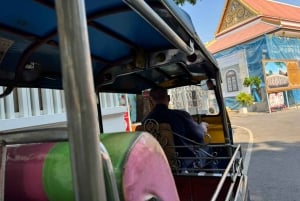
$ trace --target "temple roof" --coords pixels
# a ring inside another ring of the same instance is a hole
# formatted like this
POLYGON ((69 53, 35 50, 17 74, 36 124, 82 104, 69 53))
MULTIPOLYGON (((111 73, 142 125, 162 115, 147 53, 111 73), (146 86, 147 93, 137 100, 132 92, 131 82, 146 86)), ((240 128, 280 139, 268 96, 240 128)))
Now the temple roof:
POLYGON ((300 22, 300 7, 295 6, 278 2, 274 1, 266 0, 254 0, 256 1, 250 0, 242 0, 250 7, 257 11, 257 13, 262 14, 260 15, 267 16, 273 18, 277 18, 290 21, 295 21, 300 22))
POLYGON ((264 34, 266 34, 279 29, 279 27, 274 26, 264 22, 258 22, 246 27, 241 27, 238 31, 234 32, 234 31, 229 34, 219 38, 215 40, 210 43, 208 48, 210 52, 215 53, 220 51, 231 47, 235 45, 243 43, 260 36, 264 34))
POLYGON ((300 37, 299 33, 296 34, 293 30, 300 31, 300 7, 295 6, 274 1, 266 0, 227 0, 223 12, 219 25, 215 34, 215 39, 208 44, 207 47, 210 52, 215 53, 256 38, 264 34, 270 33, 279 34, 292 37, 300 37))

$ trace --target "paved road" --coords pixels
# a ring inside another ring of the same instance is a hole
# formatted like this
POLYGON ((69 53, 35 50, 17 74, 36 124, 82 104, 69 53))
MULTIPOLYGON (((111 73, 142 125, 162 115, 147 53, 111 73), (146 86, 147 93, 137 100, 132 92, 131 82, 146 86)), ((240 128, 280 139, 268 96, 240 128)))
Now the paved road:
POLYGON ((246 152, 246 163, 249 163, 249 167, 245 169, 248 171, 249 187, 252 201, 300 201, 300 109, 292 109, 290 110, 280 111, 272 113, 254 113, 242 114, 230 112, 230 115, 234 130, 234 138, 237 142, 242 144, 242 146, 246 152), (250 144, 252 140, 254 144, 250 144))

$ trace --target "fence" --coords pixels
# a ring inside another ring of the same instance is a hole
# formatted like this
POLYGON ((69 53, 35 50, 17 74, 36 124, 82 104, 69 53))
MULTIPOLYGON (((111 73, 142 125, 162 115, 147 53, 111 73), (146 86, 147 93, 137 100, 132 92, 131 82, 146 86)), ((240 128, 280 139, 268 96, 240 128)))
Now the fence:
MULTIPOLYGON (((0 127, 0 131, 20 128, 25 127, 38 126, 43 124, 64 123, 66 122, 64 94, 63 90, 58 90, 30 88, 16 88, 9 96, 0 99, 0 119, 1 123, 0 127)), ((109 119, 105 127, 107 132, 114 131, 110 125, 110 121, 124 121, 120 118, 126 110, 126 102, 123 104, 120 98, 122 95, 118 94, 104 93, 100 93, 100 98, 102 113, 104 121, 109 119)), ((3 92, 4 88, 0 86, 0 94, 3 92)), ((122 130, 120 127, 117 131, 122 130)))

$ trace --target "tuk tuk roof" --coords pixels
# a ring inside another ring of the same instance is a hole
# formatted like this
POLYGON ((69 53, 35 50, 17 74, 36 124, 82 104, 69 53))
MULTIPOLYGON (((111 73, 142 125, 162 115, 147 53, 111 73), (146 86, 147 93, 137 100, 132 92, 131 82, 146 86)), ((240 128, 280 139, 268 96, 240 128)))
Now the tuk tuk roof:
MULTIPOLYGON (((143 1, 119 0, 85 0, 88 30, 94 79, 95 89, 101 91, 138 93, 142 90, 150 88, 156 85, 163 85, 169 88, 179 85, 191 84, 208 77, 213 78, 217 76, 218 69, 215 61, 206 49, 197 35, 189 16, 171 0, 147 0, 143 1), (129 2, 141 2, 149 10, 140 10, 129 2), (173 37, 174 32, 176 37, 173 37)), ((0 85, 10 87, 25 87, 62 89, 62 75, 55 5, 54 0, 2 0, 0 10, 0 85)))

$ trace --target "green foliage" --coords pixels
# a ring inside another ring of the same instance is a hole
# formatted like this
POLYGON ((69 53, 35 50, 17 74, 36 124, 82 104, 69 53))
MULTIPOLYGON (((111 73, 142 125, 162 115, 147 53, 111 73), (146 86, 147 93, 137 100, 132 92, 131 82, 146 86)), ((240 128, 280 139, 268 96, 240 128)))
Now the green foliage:
POLYGON ((251 77, 246 77, 243 82, 243 86, 247 87, 251 87, 252 90, 254 88, 261 99, 262 94, 261 96, 261 87, 260 87, 262 80, 259 78, 261 77, 255 76, 251 77))
POLYGON ((187 2, 188 3, 193 4, 191 5, 195 5, 197 1, 198 0, 174 0, 175 3, 179 5, 182 5, 187 2))
POLYGON ((241 92, 235 97, 237 98, 235 98, 238 103, 244 107, 248 106, 252 104, 254 100, 251 94, 245 93, 246 92, 241 92))
POLYGON ((262 81, 261 80, 258 76, 256 76, 252 78, 253 82, 253 84, 258 90, 260 87, 260 85, 262 81))
POLYGON ((260 89, 260 85, 262 81, 261 80, 258 76, 253 76, 255 77, 246 77, 243 82, 243 86, 247 87, 252 86, 250 87, 255 86, 256 89, 260 89))
POLYGON ((248 87, 251 85, 251 79, 248 77, 246 77, 243 82, 243 86, 248 87))

